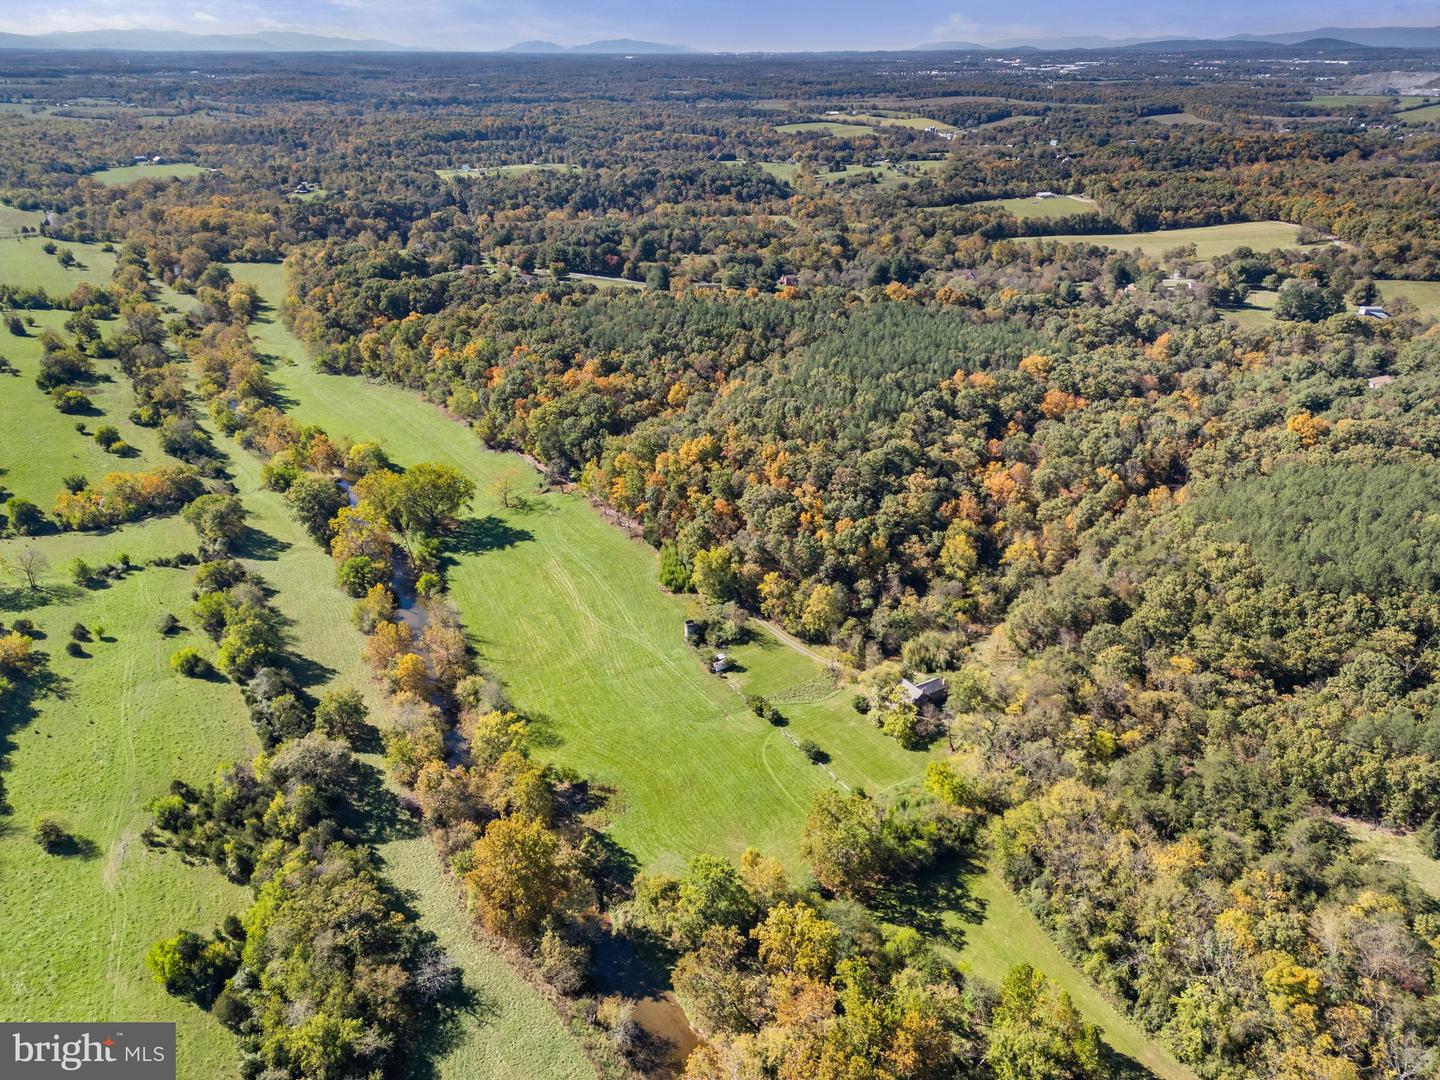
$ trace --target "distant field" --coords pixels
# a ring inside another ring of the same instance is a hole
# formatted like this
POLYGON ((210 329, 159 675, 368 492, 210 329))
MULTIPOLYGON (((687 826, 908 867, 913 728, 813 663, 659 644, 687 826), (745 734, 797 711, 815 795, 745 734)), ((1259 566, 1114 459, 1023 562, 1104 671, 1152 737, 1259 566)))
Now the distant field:
POLYGON ((815 133, 846 137, 870 135, 874 133, 873 127, 866 125, 826 121, 813 121, 778 125, 775 131, 786 134, 815 133))
POLYGON ((114 270, 116 259, 115 253, 102 251, 101 245, 55 241, 57 247, 72 250, 79 264, 68 269, 60 265, 56 256, 44 253, 45 239, 37 236, 0 238, 0 282, 16 286, 37 286, 43 288, 54 298, 64 298, 81 282, 101 284, 109 281, 114 270))
POLYGON ((1397 121, 1408 124, 1427 124, 1440 122, 1440 104, 1431 104, 1418 108, 1404 110, 1396 113, 1394 117, 1397 121))
POLYGON ((1172 126, 1192 125, 1197 126, 1219 126, 1217 121, 1198 116, 1187 112, 1154 114, 1146 115, 1142 119, 1172 126))
MULTIPOLYGON (((1099 208, 1094 201, 1080 196, 1065 195, 1050 199, 1038 199, 1032 196, 1004 199, 984 200, 963 205, 971 207, 998 207, 1021 219, 1059 218, 1094 212, 1099 208)), ((947 206, 933 208, 937 210, 951 209, 947 206)))
POLYGON ((579 166, 557 163, 525 163, 494 166, 487 166, 466 170, 460 168, 435 170, 438 177, 448 180, 461 179, 491 175, 504 176, 521 174, 538 171, 576 172, 581 171, 579 166))
POLYGON ((952 129, 954 125, 931 118, 898 112, 896 113, 859 113, 847 114, 836 120, 827 120, 827 122, 874 126, 896 126, 919 130, 933 127, 944 130, 952 129))
POLYGON ((200 175, 209 170, 193 163, 168 163, 166 164, 142 164, 105 169, 89 174, 91 178, 107 186, 119 186, 133 183, 142 179, 171 178, 185 178, 200 175))
MULTIPOLYGON (((838 170, 811 167, 812 174, 817 182, 827 185, 855 177, 874 176, 886 184, 900 184, 940 170, 946 162, 940 160, 918 160, 891 163, 883 165, 847 165, 838 170)), ((793 184, 807 167, 800 163, 778 162, 757 162, 762 169, 781 180, 793 184)))
POLYGON ((1246 246, 1260 252, 1282 247, 1298 247, 1299 226, 1271 221, 1164 230, 1129 234, 1059 235, 1049 236, 1044 239, 1068 243, 1089 243, 1125 251, 1139 250, 1148 257, 1159 258, 1164 252, 1179 246, 1192 243, 1196 245, 1198 259, 1208 259, 1246 246))

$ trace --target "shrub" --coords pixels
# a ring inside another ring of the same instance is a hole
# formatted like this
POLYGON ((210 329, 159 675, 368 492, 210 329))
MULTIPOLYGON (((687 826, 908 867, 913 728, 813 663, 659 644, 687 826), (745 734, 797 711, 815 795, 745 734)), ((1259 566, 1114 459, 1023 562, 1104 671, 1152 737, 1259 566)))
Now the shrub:
POLYGON ((65 844, 69 838, 68 830, 60 820, 50 815, 40 815, 35 818, 32 827, 32 836, 36 844, 49 854, 56 854, 65 844))
POLYGON ((163 612, 157 617, 156 624, 156 629, 163 636, 170 636, 179 630, 180 623, 177 617, 171 612, 163 612))
POLYGON ((14 497, 6 505, 12 530, 19 535, 28 536, 37 534, 45 523, 44 514, 36 504, 24 498, 14 497))
POLYGON ((87 655, 79 641, 72 641, 67 642, 66 649, 67 654, 73 657, 83 658, 87 655))
POLYGON ((97 580, 97 576, 93 567, 83 558, 77 557, 69 565, 70 576, 75 584, 83 588, 93 587, 97 580))
POLYGON ((863 694, 856 694, 852 700, 852 705, 855 711, 861 715, 865 715, 870 712, 872 705, 869 697, 863 694))
POLYGON ((82 391, 71 388, 55 388, 49 393, 57 410, 64 414, 74 414, 87 412, 93 408, 93 401, 82 391))
POLYGON ((813 740, 807 739, 799 742, 799 749, 812 763, 821 764, 828 760, 828 754, 813 740))
POLYGON ((430 572, 419 575, 415 585, 417 594, 423 597, 434 597, 444 590, 443 580, 438 574, 430 572))
POLYGON ((108 450, 116 443, 121 441, 120 433, 114 425, 105 424, 96 429, 93 437, 95 442, 103 448, 108 450))
POLYGON ((353 556, 340 565, 337 571, 337 582, 353 597, 364 597, 370 588, 384 581, 386 576, 386 568, 380 563, 366 556, 353 556))
POLYGON ((173 654, 170 661, 172 669, 184 677, 193 678, 202 677, 209 672, 211 666, 208 660, 196 649, 186 647, 173 654))
POLYGON ((77 622, 72 627, 70 631, 70 635, 75 641, 84 642, 90 641, 92 636, 88 628, 82 623, 77 622))

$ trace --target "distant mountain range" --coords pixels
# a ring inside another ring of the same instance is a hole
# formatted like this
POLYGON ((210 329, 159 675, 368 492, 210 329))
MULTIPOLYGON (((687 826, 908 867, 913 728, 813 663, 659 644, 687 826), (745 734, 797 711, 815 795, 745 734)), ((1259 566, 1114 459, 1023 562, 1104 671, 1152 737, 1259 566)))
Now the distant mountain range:
MULTIPOLYGON (((1289 48, 1322 51, 1360 47, 1440 49, 1440 27, 1396 27, 1328 28, 1275 34, 1244 34, 1215 39, 1181 37, 1165 39, 1085 35, 1003 39, 987 43, 951 40, 930 42, 903 51, 1058 51, 1116 49, 1191 50, 1289 48)), ((172 52, 417 52, 422 50, 379 39, 354 39, 296 32, 269 31, 250 34, 200 34, 178 31, 132 29, 53 32, 35 35, 0 33, 0 49, 106 50, 172 52)), ((541 40, 524 41, 497 51, 518 54, 553 55, 682 55, 702 52, 686 45, 620 38, 569 46, 541 40)))
POLYGON ((252 34, 198 34, 176 31, 133 29, 54 32, 36 35, 0 33, 0 49, 108 50, 170 52, 390 52, 415 51, 391 42, 375 39, 352 39, 294 32, 264 32, 252 34))
POLYGON ((1121 38, 1090 36, 1003 39, 983 44, 963 41, 938 41, 915 46, 912 51, 983 51, 1023 49, 1042 51, 1059 51, 1126 48, 1189 49, 1244 48, 1258 45, 1303 46, 1308 49, 1352 47, 1414 48, 1440 48, 1440 27, 1392 27, 1362 28, 1327 27, 1311 30, 1266 35, 1246 34, 1214 39, 1181 37, 1162 39, 1137 37, 1121 38))
POLYGON ((500 51, 511 53, 541 54, 637 55, 692 54, 698 51, 689 46, 680 44, 669 44, 630 39, 608 39, 568 47, 547 41, 527 41, 518 43, 500 51))

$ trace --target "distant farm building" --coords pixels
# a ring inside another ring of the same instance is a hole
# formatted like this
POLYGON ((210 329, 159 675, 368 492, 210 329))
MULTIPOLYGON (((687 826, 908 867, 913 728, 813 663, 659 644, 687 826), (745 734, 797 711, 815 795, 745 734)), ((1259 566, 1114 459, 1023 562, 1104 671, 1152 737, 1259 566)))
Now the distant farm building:
POLYGON ((901 679, 900 688, 910 704, 918 706, 922 704, 937 703, 945 698, 947 694, 947 685, 944 679, 938 676, 918 682, 913 682, 908 679, 901 679))
POLYGON ((1386 320, 1390 318, 1389 313, 1382 307, 1374 305, 1362 305, 1356 308, 1356 315, 1360 317, 1371 318, 1379 320, 1386 320))
POLYGON ((722 674, 733 666, 732 660, 724 653, 718 653, 714 655, 711 664, 711 671, 715 674, 722 674))
POLYGON ((1381 389, 1395 381, 1395 376, 1386 374, 1370 378, 1367 382, 1367 387, 1372 390, 1381 389))
POLYGON ((1058 198, 1059 196, 1055 192, 1046 190, 1044 191, 1037 191, 1034 196, 1037 199, 1045 200, 1058 198))

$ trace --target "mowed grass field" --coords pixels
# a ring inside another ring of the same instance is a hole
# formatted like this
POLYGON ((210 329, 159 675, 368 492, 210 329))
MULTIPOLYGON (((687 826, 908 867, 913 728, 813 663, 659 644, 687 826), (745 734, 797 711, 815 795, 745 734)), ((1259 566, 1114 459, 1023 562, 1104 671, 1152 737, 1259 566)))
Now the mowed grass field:
POLYGON ((1301 246, 1298 242, 1299 227, 1283 222, 1266 221, 1132 233, 1051 235, 1040 239, 1068 243, 1088 243, 1128 252, 1137 250, 1154 260, 1173 248, 1193 243, 1196 247, 1196 259, 1206 259, 1231 252, 1243 246, 1262 252, 1280 248, 1301 246))
POLYGON ((77 258, 77 265, 69 268, 63 267, 54 255, 46 254, 42 246, 47 242, 44 238, 32 235, 23 237, 0 237, 0 283, 24 287, 41 287, 54 298, 63 298, 82 282, 104 284, 110 280, 116 264, 115 253, 102 250, 103 245, 55 241, 57 248, 69 249, 77 258))
MULTIPOLYGON (((849 178, 871 176, 878 177, 881 183, 891 185, 902 184, 940 170, 946 163, 942 160, 914 160, 888 163, 881 165, 846 165, 839 169, 808 167, 811 174, 819 184, 829 185, 849 178)), ((792 184, 807 170, 807 166, 797 162, 756 162, 762 169, 784 182, 792 184)))
MULTIPOLYGON (((969 207, 997 207, 1021 219, 1063 218, 1098 211, 1096 202, 1081 196, 1064 195, 1053 198, 1041 199, 1031 196, 1002 199, 983 200, 963 205, 969 207)), ((937 212, 949 210, 951 205, 932 208, 937 212)))
POLYGON ((18 235, 23 227, 38 228, 45 216, 43 212, 36 210, 23 210, 0 202, 0 237, 6 237, 18 235))
POLYGON ((1377 282, 1382 301, 1392 303, 1397 299, 1405 299, 1415 306, 1422 314, 1440 319, 1440 282, 1413 280, 1390 280, 1377 282))
POLYGON ((8 626, 22 615, 32 619, 46 636, 37 643, 47 654, 58 691, 37 699, 31 708, 0 713, 0 752, 8 813, 0 822, 0 969, 0 1018, 13 1021, 162 1020, 178 1024, 179 1076, 192 1080, 237 1075, 239 1052, 233 1037, 205 1013, 165 993, 144 967, 144 953, 153 941, 184 927, 205 931, 249 904, 249 890, 230 883, 212 868, 185 865, 173 855, 148 849, 139 838, 149 819, 143 804, 177 777, 201 785, 219 764, 255 752, 255 737, 238 690, 229 683, 181 679, 169 668, 169 657, 182 645, 212 646, 197 630, 163 638, 154 627, 160 611, 173 611, 189 625, 191 572, 149 567, 92 592, 70 586, 64 567, 77 555, 98 564, 127 551, 136 562, 195 548, 194 532, 176 517, 126 527, 104 536, 74 534, 0 541, 5 556, 31 545, 45 552, 51 564, 46 595, 7 586, 0 594, 0 620, 8 626), (41 813, 59 816, 81 841, 77 854, 48 856, 30 839, 30 823, 41 813), (66 654, 71 626, 104 627, 104 639, 84 644, 84 659, 66 654))
MULTIPOLYGON (((16 374, 0 374, 0 398, 4 418, 0 425, 0 487, 31 500, 48 512, 63 487, 63 477, 78 474, 97 481, 109 472, 138 471, 174 461, 159 451, 156 430, 139 427, 127 419, 136 404, 130 381, 120 371, 114 359, 94 362, 100 380, 84 389, 99 413, 84 415, 61 414, 48 396, 34 384, 42 351, 38 335, 48 328, 61 330, 68 312, 45 310, 26 313, 38 324, 21 338, 0 330, 0 355, 8 359, 16 374), (105 452, 92 438, 75 431, 76 423, 83 422, 88 433, 107 423, 117 427, 123 440, 136 449, 136 455, 121 457, 105 452)), ((102 332, 112 333, 115 324, 108 324, 102 332)))
POLYGON ((186 178, 203 174, 209 170, 192 163, 173 163, 151 164, 147 163, 105 169, 89 174, 91 178, 107 186, 122 186, 144 179, 186 178))
POLYGON ((873 134, 873 129, 870 125, 833 121, 808 121, 778 125, 775 130, 781 134, 802 134, 817 133, 828 135, 849 137, 873 134))
MULTIPOLYGON (((540 754, 615 786, 612 835, 649 869, 678 869, 690 855, 709 852, 731 856, 751 845, 798 865, 798 834, 812 793, 832 780, 802 756, 786 736, 814 740, 831 755, 829 766, 840 780, 883 798, 918 782, 929 756, 903 750, 852 710, 852 690, 834 679, 822 664, 767 634, 730 652, 744 670, 726 680, 707 674, 681 639, 686 602, 657 590, 655 553, 609 526, 579 495, 527 494, 530 509, 508 511, 482 493, 450 574, 451 592, 480 654, 502 679, 519 707, 536 718, 540 754), (763 693, 779 707, 789 726, 775 729, 744 709, 742 692, 763 693)), ((484 491, 492 478, 507 473, 530 480, 535 474, 517 458, 484 450, 458 424, 407 391, 318 373, 271 310, 254 326, 261 349, 279 360, 273 373, 295 418, 356 438, 379 438, 397 461, 444 460, 466 471, 484 491)), ((961 958, 981 979, 995 984, 1015 961, 1027 960, 1064 984, 1117 1050, 1144 1062, 1165 1078, 1194 1078, 1105 1001, 1051 943, 1035 919, 1006 889, 971 883, 972 892, 986 903, 977 919, 945 915, 966 938, 961 958)), ((280 266, 231 267, 277 306, 285 290, 280 266)))

